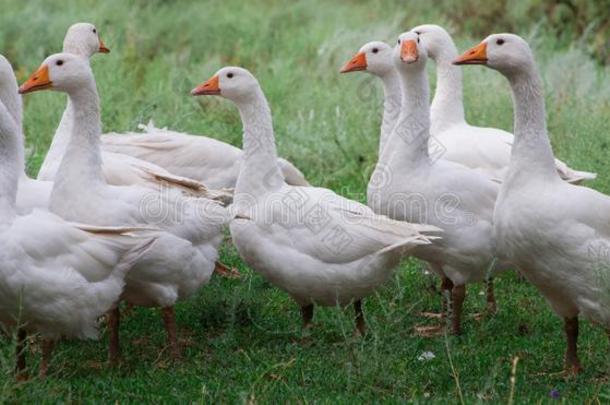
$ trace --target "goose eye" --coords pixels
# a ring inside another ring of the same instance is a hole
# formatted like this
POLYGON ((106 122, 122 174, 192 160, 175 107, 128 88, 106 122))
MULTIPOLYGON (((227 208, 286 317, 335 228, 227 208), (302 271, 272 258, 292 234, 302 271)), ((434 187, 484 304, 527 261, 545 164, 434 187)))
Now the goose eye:
POLYGON ((58 60, 56 63, 57 67, 58 66, 64 65, 62 64, 64 63, 63 60, 58 60))
POLYGON ((96 30, 94 27, 92 31, 94 34, 98 32, 96 30))
POLYGON ((399 44, 400 46, 401 41, 399 38, 397 41, 398 46, 399 44))
POLYGON ((417 39, 417 43, 420 43, 420 39, 418 35, 417 39))
POLYGON ((416 35, 421 35, 421 32, 419 31, 415 31, 416 35))
POLYGON ((505 40, 503 39, 499 39, 496 41, 497 45, 501 45, 500 46, 504 44, 505 42, 505 40))
POLYGON ((233 78, 234 74, 232 73, 228 73, 227 76, 229 79, 233 78))
POLYGON ((373 48, 372 51, 372 53, 376 54, 376 52, 377 54, 379 50, 378 49, 378 48, 373 48))

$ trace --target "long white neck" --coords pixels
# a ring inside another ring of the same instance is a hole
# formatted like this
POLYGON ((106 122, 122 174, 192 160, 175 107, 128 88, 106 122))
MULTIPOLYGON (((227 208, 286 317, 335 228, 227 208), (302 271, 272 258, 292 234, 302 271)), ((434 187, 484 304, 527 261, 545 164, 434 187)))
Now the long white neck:
MULTIPOLYGON (((61 162, 69 143, 72 131, 72 124, 73 120, 71 102, 70 98, 68 97, 65 109, 60 122, 55 132, 49 149, 42 164, 37 177, 39 180, 52 181, 55 179, 61 162)), ((67 36, 64 40, 63 48, 63 52, 80 56, 86 59, 90 59, 92 55, 86 43, 78 39, 73 39, 67 36)))
POLYGON ((379 151, 379 156, 381 156, 383 150, 397 122, 401 110, 402 94, 399 76, 395 69, 391 69, 389 72, 382 76, 379 76, 382 81, 384 94, 384 108, 380 134, 379 151))
POLYGON ((429 162, 428 146, 430 125, 429 106, 429 91, 427 75, 423 67, 407 70, 401 69, 399 74, 402 90, 402 98, 401 111, 397 123, 388 140, 388 147, 383 150, 383 161, 387 161, 391 157, 411 165, 420 165, 425 162, 429 162))
POLYGON ((463 95, 462 72, 459 66, 453 66, 452 62, 457 56, 457 50, 452 40, 448 38, 439 47, 440 51, 432 56, 436 64, 436 76, 437 80, 435 94, 431 106, 431 123, 432 121, 431 133, 435 135, 445 130, 454 125, 465 123, 465 118, 463 102, 463 95))
POLYGON ((63 114, 60 122, 55 132, 49 149, 37 176, 39 180, 52 181, 55 179, 58 169, 70 140, 72 130, 71 126, 73 121, 71 101, 68 98, 66 107, 63 114))
POLYGON ((14 74, 11 74, 10 77, 3 78, 0 87, 0 99, 17 126, 21 129, 22 125, 22 113, 23 109, 22 104, 22 98, 18 91, 18 85, 14 74))
POLYGON ((512 75, 508 76, 513 95, 514 113, 514 129, 515 139, 512 151, 510 168, 507 179, 511 181, 515 179, 536 179, 559 180, 555 165, 551 144, 547 134, 545 112, 545 105, 542 82, 535 66, 531 65, 529 68, 512 75))
POLYGON ((52 194, 51 201, 59 193, 82 192, 89 187, 95 187, 104 183, 102 172, 102 162, 100 144, 101 127, 98 95, 94 80, 69 92, 72 119, 70 139, 57 173, 52 194))
POLYGON ((271 112, 262 90, 258 88, 256 92, 247 99, 236 103, 240 113, 243 127, 243 143, 244 159, 236 185, 236 196, 241 193, 247 193, 253 196, 258 196, 279 188, 285 183, 277 162, 277 153, 274 136, 271 112))
POLYGON ((9 222, 16 216, 16 197, 19 177, 23 174, 23 160, 24 152, 23 137, 18 125, 7 108, 0 102, 0 226, 9 222))
MULTIPOLYGON (((2 63, 6 63, 0 83, 0 100, 7 115, 1 119, 11 119, 12 120, 20 137, 23 138, 22 117, 23 108, 21 95, 18 92, 18 84, 9 62, 5 59, 2 63)), ((22 138, 20 142, 19 152, 16 156, 18 160, 19 171, 21 176, 25 176, 25 154, 23 144, 24 142, 22 138)))

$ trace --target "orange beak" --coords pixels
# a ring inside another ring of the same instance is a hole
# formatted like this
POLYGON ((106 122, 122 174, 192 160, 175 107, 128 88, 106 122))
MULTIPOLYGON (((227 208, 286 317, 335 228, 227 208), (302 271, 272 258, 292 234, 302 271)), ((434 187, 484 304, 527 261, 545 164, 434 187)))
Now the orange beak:
POLYGON ((49 71, 47 65, 41 65, 19 88, 19 93, 24 94, 46 89, 52 88, 52 83, 49 77, 49 71))
POLYGON ((367 62, 365 53, 359 52, 348 62, 346 63, 340 71, 340 73, 346 73, 350 72, 366 70, 367 66, 367 62))
POLYGON ((401 60, 406 63, 413 63, 418 60, 418 56, 417 45, 415 40, 408 40, 402 42, 401 47, 401 60))
POLYGON ((205 82, 196 87, 191 91, 191 95, 195 96, 204 95, 221 95, 221 90, 219 86, 219 77, 220 76, 216 75, 211 78, 205 82))
POLYGON ((106 47, 106 46, 100 37, 99 42, 99 48, 98 52, 103 53, 110 53, 110 49, 106 47))
POLYGON ((457 65, 480 64, 484 65, 487 64, 487 46, 485 42, 483 42, 478 45, 472 48, 464 53, 453 61, 453 64, 457 65))

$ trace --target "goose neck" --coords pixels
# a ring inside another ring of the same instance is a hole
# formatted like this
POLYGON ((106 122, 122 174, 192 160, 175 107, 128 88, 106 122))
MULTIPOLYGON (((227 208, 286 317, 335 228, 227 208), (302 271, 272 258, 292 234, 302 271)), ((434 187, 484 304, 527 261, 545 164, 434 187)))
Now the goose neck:
POLYGON ((60 122, 55 132, 50 146, 39 172, 38 179, 50 181, 54 180, 63 157, 70 140, 71 134, 71 126, 73 119, 72 112, 73 114, 70 98, 68 98, 66 106, 60 122))
POLYGON ((71 185, 81 192, 84 186, 98 185, 103 183, 101 150, 100 145, 101 126, 98 95, 95 83, 90 83, 86 86, 80 87, 69 92, 69 102, 70 112, 67 116, 72 118, 69 140, 62 160, 58 170, 55 184, 71 185))
POLYGON ((384 108, 380 134, 379 151, 380 156, 399 117, 402 98, 400 79, 394 68, 391 71, 380 77, 382 81, 384 96, 384 108))
POLYGON ((465 116, 463 102, 463 93, 462 72, 459 66, 453 66, 452 62, 457 56, 457 50, 452 41, 442 45, 440 51, 432 56, 436 64, 436 88, 431 107, 432 135, 437 134, 445 130, 454 125, 465 123, 465 116))
POLYGON ((277 161, 277 153, 272 121, 271 111, 262 90, 258 89, 254 94, 246 98, 240 99, 237 103, 243 127, 243 143, 244 161, 241 167, 236 186, 236 194, 246 192, 257 195, 280 188, 284 183, 284 179, 280 171, 277 161))
POLYGON ((24 152, 23 137, 19 127, 6 107, 0 102, 0 223, 4 224, 16 216, 16 200, 19 177, 23 175, 23 160, 24 152))
POLYGON ((428 147, 430 123, 428 99, 429 95, 428 82, 425 67, 416 67, 408 70, 400 69, 400 75, 402 94, 401 112, 388 142, 391 147, 384 148, 383 155, 383 160, 387 160, 391 155, 404 163, 412 165, 420 165, 429 161, 428 147))
POLYGON ((515 139, 512 151, 511 166, 509 173, 509 178, 523 176, 527 178, 542 178, 558 180, 552 149, 547 133, 545 113, 545 105, 542 82, 540 77, 534 66, 530 66, 529 68, 508 76, 512 91, 514 108, 514 127, 515 139))

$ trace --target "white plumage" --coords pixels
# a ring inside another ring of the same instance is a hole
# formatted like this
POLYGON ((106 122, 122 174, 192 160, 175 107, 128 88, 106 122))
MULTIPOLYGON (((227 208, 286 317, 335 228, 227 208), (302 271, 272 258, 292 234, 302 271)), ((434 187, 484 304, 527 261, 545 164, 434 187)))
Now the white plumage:
POLYGON ((278 165, 270 110, 264 95, 256 79, 244 68, 228 67, 222 69, 209 81, 192 91, 194 95, 219 94, 233 101, 238 107, 244 128, 243 143, 245 158, 236 186, 234 204, 238 213, 250 217, 250 221, 235 220, 230 226, 233 240, 243 260, 272 283, 290 294, 302 308, 305 324, 311 320, 313 304, 326 305, 343 305, 355 301, 358 318, 358 331, 365 330, 359 302, 387 280, 403 254, 429 243, 430 237, 424 234, 439 231, 433 227, 398 222, 374 214, 370 208, 339 196, 329 190, 310 187, 295 187, 285 183, 278 165))
POLYGON ((485 64, 506 76, 512 88, 515 114, 515 140, 511 165, 498 198, 494 216, 494 227, 499 253, 518 266, 527 279, 535 285, 558 315, 564 318, 568 340, 566 362, 571 371, 578 372, 581 368, 577 354, 578 318, 579 314, 610 331, 610 197, 588 188, 575 186, 562 181, 555 170, 553 154, 546 128, 543 88, 530 47, 522 38, 512 34, 497 34, 490 36, 479 45, 457 59, 458 63, 485 64))

